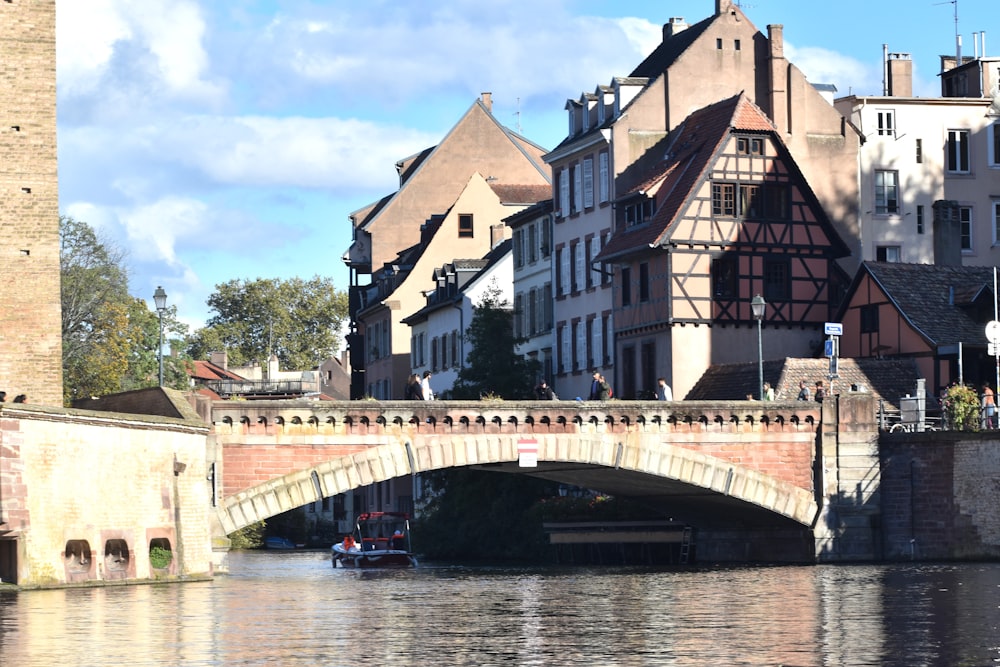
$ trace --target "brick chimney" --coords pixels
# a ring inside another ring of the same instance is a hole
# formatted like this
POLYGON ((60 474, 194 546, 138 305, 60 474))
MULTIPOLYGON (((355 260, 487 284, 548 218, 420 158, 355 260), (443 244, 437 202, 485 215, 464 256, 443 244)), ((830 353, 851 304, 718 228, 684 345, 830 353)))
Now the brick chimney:
POLYGON ((716 0, 716 16, 724 14, 731 13, 733 8, 733 0, 716 0))
POLYGON ((770 114, 773 122, 780 132, 785 133, 789 132, 787 79, 788 73, 788 63, 784 56, 783 49, 783 24, 772 24, 767 26, 768 34, 768 43, 770 47, 769 60, 769 94, 770 114))
POLYGON ((889 53, 887 61, 887 78, 888 96, 897 97, 913 97, 912 82, 912 61, 908 53, 889 53))
POLYGON ((481 95, 481 101, 488 111, 492 113, 492 92, 483 92, 481 95))
POLYGON ((226 351, 220 352, 211 352, 210 354, 209 361, 214 365, 223 368, 224 370, 228 370, 228 355, 226 351))

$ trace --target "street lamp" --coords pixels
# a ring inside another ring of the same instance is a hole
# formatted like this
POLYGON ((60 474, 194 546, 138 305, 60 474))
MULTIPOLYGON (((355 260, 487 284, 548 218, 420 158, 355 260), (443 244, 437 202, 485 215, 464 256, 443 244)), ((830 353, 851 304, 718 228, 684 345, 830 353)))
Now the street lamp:
POLYGON ((765 311, 766 303, 763 297, 759 293, 753 297, 751 304, 752 313, 757 322, 758 338, 759 395, 760 400, 764 400, 763 379, 762 332, 762 321, 765 311))
POLYGON ((166 309, 166 305, 167 295, 162 286, 158 286, 155 291, 153 296, 155 305, 159 318, 159 341, 158 352, 159 374, 159 386, 162 387, 164 382, 163 363, 163 315, 166 309))

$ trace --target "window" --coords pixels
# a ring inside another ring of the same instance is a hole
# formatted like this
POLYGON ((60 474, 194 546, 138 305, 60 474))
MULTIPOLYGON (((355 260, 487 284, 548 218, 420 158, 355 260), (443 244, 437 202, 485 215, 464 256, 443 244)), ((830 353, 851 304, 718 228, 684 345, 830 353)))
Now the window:
POLYGON ((600 331, 596 335, 601 335, 601 352, 603 360, 603 365, 610 365, 612 361, 610 342, 611 334, 611 319, 609 315, 602 315, 600 331))
POLYGON ((861 333, 877 333, 879 329, 878 311, 879 311, 878 305, 872 304, 867 304, 860 307, 860 327, 861 333))
POLYGON ((594 286, 594 273, 591 268, 593 258, 596 254, 594 250, 594 237, 587 237, 585 240, 584 252, 586 264, 584 273, 585 277, 584 286, 588 289, 594 286))
POLYGON ((540 250, 542 259, 550 256, 551 250, 551 223, 550 219, 547 215, 541 222, 541 241, 540 250))
POLYGON ((535 224, 530 224, 527 229, 527 261, 533 263, 537 261, 538 257, 538 251, 537 230, 535 224))
POLYGON ((521 268, 524 264, 524 253, 523 249, 524 239, 524 234, 522 229, 516 229, 513 233, 512 243, 514 267, 517 268, 521 268))
POLYGON ((1000 200, 993 200, 991 203, 993 237, 993 245, 1000 245, 1000 200))
POLYGON ((993 122, 988 128, 988 164, 992 167, 1000 167, 1000 122, 993 122))
POLYGON ((721 38, 717 38, 716 41, 716 46, 717 50, 722 50, 723 48, 723 41, 721 38))
POLYGON ((894 136, 895 132, 894 111, 892 110, 877 110, 877 134, 880 136, 894 136))
POLYGON ((972 208, 967 206, 961 206, 959 209, 959 215, 961 246, 962 252, 971 252, 973 249, 972 234, 972 208))
POLYGON ((969 150, 969 130, 949 130, 947 135, 946 156, 946 168, 947 172, 955 174, 960 173, 970 173, 969 150))
POLYGON ((457 330, 453 330, 450 335, 451 356, 453 367, 458 368, 460 365, 458 339, 458 334, 457 330))
POLYGON ((784 301, 790 298, 790 265, 788 259, 782 258, 778 259, 764 259, 764 298, 769 301, 784 301))
POLYGON ((883 262, 901 262, 901 252, 899 246, 876 246, 876 261, 883 262))
POLYGON ((915 145, 915 161, 919 164, 923 162, 922 139, 917 138, 915 145))
POLYGON ((898 172, 886 170, 875 170, 875 213, 884 215, 898 213, 898 172))
POLYGON ((571 334, 572 338, 571 345, 571 368, 578 371, 581 367, 580 349, 579 338, 581 334, 578 320, 571 322, 571 334))
POLYGON ((645 197, 639 200, 631 202, 623 207, 623 211, 625 227, 632 227, 646 222, 652 218, 655 212, 655 200, 651 198, 645 197))
POLYGON ((473 214, 459 214, 459 222, 458 237, 473 237, 473 214))
POLYGON ((738 263, 735 257, 720 257, 712 261, 712 269, 711 267, 714 298, 730 299, 737 295, 738 281, 738 263))
POLYGON ((763 139, 758 137, 737 137, 737 153, 744 155, 764 155, 764 147, 763 139))
POLYGON ((517 337, 521 337, 525 335, 525 330, 523 312, 524 297, 520 293, 515 295, 514 302, 513 324, 514 334, 517 337))
POLYGON ((572 212, 577 213, 581 211, 583 206, 582 170, 579 164, 572 167, 572 212))
POLYGON ((570 278, 570 289, 574 294, 580 290, 580 278, 583 274, 584 265, 583 254, 581 244, 575 240, 570 242, 570 255, 572 262, 570 278))
POLYGON ((601 365, 594 360, 594 336, 593 338, 595 318, 592 316, 586 320, 586 330, 585 334, 586 338, 586 367, 591 368, 601 365))
POLYGON ((721 216, 736 217, 735 185, 730 183, 712 183, 712 211, 713 215, 721 216))
POLYGON ((607 151, 599 153, 599 199, 600 203, 605 203, 609 201, 610 193, 610 180, 609 155, 607 151))
POLYGON ((741 42, 739 39, 735 39, 737 40, 734 40, 734 50, 739 51, 741 50, 741 42))
POLYGON ((631 305, 631 271, 630 267, 622 267, 621 272, 621 289, 622 305, 625 306, 631 305))
POLYGON ((916 205, 916 214, 917 234, 924 234, 924 205, 916 205))
POLYGON ((639 263, 639 302, 648 302, 650 297, 649 270, 649 266, 647 262, 639 263))
POLYGON ((584 208, 592 208, 594 205, 593 158, 589 157, 583 160, 583 204, 584 208))
POLYGON ((765 214, 767 218, 774 220, 786 220, 790 218, 789 209, 789 189, 787 185, 770 183, 764 188, 765 206, 765 214))
POLYGON ((743 218, 748 219, 759 219, 763 214, 762 207, 763 203, 761 195, 761 186, 753 184, 742 184, 740 187, 740 210, 743 218))

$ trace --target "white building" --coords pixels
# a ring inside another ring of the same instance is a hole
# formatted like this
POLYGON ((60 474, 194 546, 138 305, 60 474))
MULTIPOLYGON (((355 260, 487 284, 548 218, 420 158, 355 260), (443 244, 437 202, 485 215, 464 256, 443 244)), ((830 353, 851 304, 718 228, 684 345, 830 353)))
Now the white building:
POLYGON ((552 244, 552 202, 550 198, 505 219, 512 232, 514 330, 515 336, 527 339, 516 349, 519 354, 540 363, 540 376, 535 381, 545 378, 549 383, 553 383, 554 360, 553 311, 552 244))

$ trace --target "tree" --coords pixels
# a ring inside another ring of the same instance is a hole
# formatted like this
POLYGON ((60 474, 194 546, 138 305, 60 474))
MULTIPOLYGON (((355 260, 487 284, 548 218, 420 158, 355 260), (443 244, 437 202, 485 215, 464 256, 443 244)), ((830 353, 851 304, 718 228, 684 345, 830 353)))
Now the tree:
POLYGON ((486 396, 496 396, 509 399, 533 399, 533 389, 540 366, 539 361, 527 359, 516 352, 516 346, 522 344, 526 339, 515 335, 513 323, 514 313, 496 285, 492 284, 484 293, 478 305, 474 307, 473 317, 463 337, 471 348, 467 356, 466 363, 459 372, 457 380, 452 390, 453 397, 460 399, 476 399, 486 396))
POLYGON ((206 358, 213 351, 227 351, 231 364, 239 366, 256 361, 265 363, 271 354, 276 355, 283 369, 307 369, 316 366, 320 361, 336 354, 339 349, 339 331, 348 314, 347 293, 335 289, 330 279, 317 276, 308 281, 298 278, 287 280, 274 279, 234 280, 216 286, 216 291, 206 302, 215 312, 204 328, 195 331, 189 340, 188 351, 192 358, 206 358))
MULTIPOLYGON (((87 223, 63 215, 60 219, 60 249, 64 400, 68 404, 74 400, 158 385, 158 365, 156 353, 159 342, 159 316, 149 309, 144 300, 129 295, 125 252, 95 232, 87 223)), ((179 388, 187 386, 185 359, 165 358, 165 385, 179 388)), ((176 320, 176 308, 170 308, 164 318, 164 330, 179 335, 187 334, 187 327, 176 320)))

